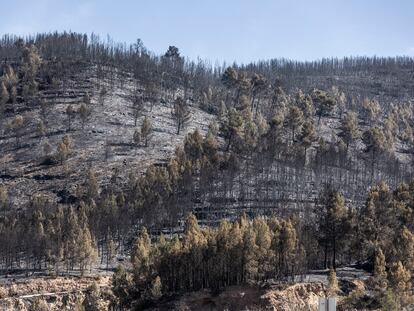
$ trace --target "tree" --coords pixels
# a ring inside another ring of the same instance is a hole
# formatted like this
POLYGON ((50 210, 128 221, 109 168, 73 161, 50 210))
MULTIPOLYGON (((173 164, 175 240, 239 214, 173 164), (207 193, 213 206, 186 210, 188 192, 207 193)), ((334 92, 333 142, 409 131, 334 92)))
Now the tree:
POLYGON ((292 135, 292 142, 296 141, 295 140, 295 130, 300 127, 303 123, 303 113, 298 107, 294 106, 292 106, 289 110, 289 111, 285 119, 286 124, 290 129, 291 127, 292 135))
POLYGON ((318 125, 320 124, 320 120, 322 116, 326 116, 330 114, 332 112, 336 105, 336 103, 335 99, 330 96, 327 92, 319 90, 314 90, 312 94, 312 99, 316 106, 316 113, 318 117, 318 125))
POLYGON ((327 186, 319 198, 319 202, 321 205, 315 207, 316 220, 318 233, 320 233, 319 240, 323 247, 325 256, 324 263, 325 269, 328 265, 328 259, 329 247, 332 251, 331 260, 331 265, 334 270, 336 269, 336 262, 338 250, 340 248, 340 244, 346 237, 348 228, 347 219, 347 215, 345 207, 345 200, 343 194, 335 190, 331 186, 327 186))
POLYGON ((148 145, 148 143, 151 137, 152 131, 152 124, 149 118, 146 116, 143 121, 143 122, 141 126, 141 137, 144 141, 145 143, 145 147, 149 146, 148 145))
POLYGON ((179 135, 182 128, 183 129, 186 125, 189 120, 190 120, 191 114, 189 107, 186 101, 181 97, 177 97, 177 98, 174 102, 173 107, 171 113, 174 120, 176 124, 177 130, 177 135, 179 135))
POLYGON ((86 268, 91 265, 96 261, 97 257, 97 251, 95 245, 88 227, 84 226, 80 231, 80 235, 77 240, 78 246, 76 258, 78 260, 81 272, 81 275, 83 275, 86 268))
POLYGON ((294 259, 298 246, 297 232, 293 226, 292 222, 289 220, 284 220, 281 222, 281 226, 279 235, 274 242, 277 242, 276 248, 279 256, 279 264, 278 262, 279 270, 283 275, 287 276, 290 272, 289 265, 292 266, 294 265, 294 259))
POLYGON ((134 277, 136 284, 140 284, 142 280, 145 280, 148 276, 150 272, 151 260, 150 256, 151 248, 151 241, 149 236, 145 227, 143 227, 140 232, 139 236, 134 244, 131 255, 131 261, 133 265, 134 277))
POLYGON ((398 298, 396 296, 391 288, 387 289, 383 297, 381 298, 380 303, 382 308, 381 309, 381 310, 394 311, 401 311, 401 305, 398 298))
POLYGON ((49 141, 46 140, 43 145, 43 150, 44 156, 48 156, 52 153, 53 149, 53 148, 49 141))
POLYGON ((4 110, 5 105, 9 100, 10 98, 9 93, 3 81, 1 81, 0 86, 0 106, 1 110, 4 110))
POLYGON ((224 85, 231 89, 232 88, 233 88, 237 85, 238 81, 238 74, 237 70, 232 67, 228 67, 223 74, 221 80, 224 85))
POLYGON ((239 137, 241 133, 243 128, 244 122, 243 118, 239 111, 238 112, 235 108, 231 108, 228 110, 227 117, 222 124, 222 128, 225 139, 227 142, 226 151, 230 150, 231 144, 239 137))
POLYGON ((136 147, 137 147, 141 144, 142 138, 141 133, 139 129, 135 129, 133 136, 133 141, 136 147))
MULTIPOLYGON (((235 90, 239 89, 238 88, 239 82, 239 75, 237 71, 237 70, 232 67, 228 67, 223 74, 221 80, 222 82, 227 88, 230 92, 230 103, 232 107, 233 105, 234 100, 235 102, 235 96, 237 102, 239 94, 234 94, 235 90)), ((228 106, 228 99, 226 99, 226 103, 228 106)))
POLYGON ((372 257, 377 248, 391 250, 390 239, 386 239, 382 238, 388 236, 395 236, 398 224, 395 218, 399 213, 395 208, 395 204, 392 204, 393 200, 392 192, 386 183, 382 182, 377 185, 372 187, 368 194, 366 204, 360 209, 360 221, 358 233, 358 238, 361 239, 361 244, 360 251, 367 256, 372 257))
POLYGON ((394 240, 393 246, 394 246, 391 250, 393 257, 394 261, 401 261, 405 268, 406 268, 410 271, 414 271, 414 236, 410 230, 406 226, 402 226, 402 227, 398 232, 394 240))
POLYGON ((37 130, 38 136, 42 138, 43 137, 46 135, 46 127, 43 121, 41 120, 40 120, 37 125, 37 130))
POLYGON ((304 95, 302 91, 300 89, 299 91, 296 95, 296 104, 302 111, 305 117, 308 118, 313 117, 315 113, 315 110, 312 98, 310 95, 304 95))
POLYGON ((392 264, 389 275, 389 285, 393 292, 399 296, 397 297, 403 297, 407 295, 409 290, 411 289, 411 275, 410 271, 406 269, 400 261, 396 262, 396 263, 392 264))
POLYGON ((339 113, 339 117, 342 118, 342 116, 346 109, 347 99, 345 93, 340 91, 339 90, 337 86, 333 86, 331 90, 332 96, 334 97, 337 104, 337 106, 336 104, 339 113))
POLYGON ((169 47, 164 56, 165 57, 173 59, 179 59, 180 57, 179 49, 177 47, 173 46, 169 46, 169 47))
POLYGON ((165 54, 164 55, 164 59, 165 59, 172 70, 174 75, 177 76, 181 75, 183 70, 184 60, 180 55, 179 50, 177 47, 173 46, 169 46, 169 47, 165 54))
POLYGON ((5 217, 7 210, 8 212, 9 206, 9 198, 7 188, 4 186, 0 186, 0 208, 1 214, 5 217))
POLYGON ((253 229, 256 234, 256 239, 255 243, 257 247, 256 254, 257 259, 258 263, 257 278, 260 279, 266 279, 271 268, 271 259, 270 261, 271 253, 270 248, 272 240, 271 231, 268 224, 264 219, 256 218, 253 222, 253 229))
POLYGON ((68 156, 72 153, 73 145, 73 143, 71 138, 69 135, 65 135, 62 139, 62 142, 58 145, 57 152, 57 157, 59 160, 62 165, 66 160, 68 156))
POLYGON ((335 270, 331 268, 329 271, 328 280, 328 293, 327 291, 328 297, 335 297, 337 294, 339 290, 338 282, 335 270))
POLYGON ((159 299, 162 295, 162 287, 161 278, 158 276, 156 276, 151 285, 151 287, 150 291, 152 299, 159 299))
POLYGON ((112 283, 112 290, 114 294, 118 301, 118 305, 121 307, 127 307, 130 302, 132 297, 130 292, 132 287, 132 280, 130 276, 123 266, 118 266, 115 272, 112 276, 111 285, 112 283))
POLYGON ((89 202, 90 202, 97 199, 99 192, 99 187, 95 172, 93 169, 88 169, 86 178, 85 183, 86 197, 89 202))
POLYGON ((203 138, 197 128, 194 132, 190 133, 185 137, 184 144, 184 150, 187 158, 195 163, 195 162, 200 160, 203 154, 203 138))
POLYGON ((107 91, 105 87, 103 85, 99 93, 99 100, 98 98, 99 103, 103 106, 104 104, 105 98, 107 94, 107 91))
POLYGON ((305 121, 302 127, 302 129, 301 133, 299 137, 299 140, 301 144, 304 148, 305 154, 305 160, 306 162, 306 157, 307 149, 312 146, 313 143, 317 140, 317 136, 315 128, 313 121, 305 121))
POLYGON ((371 124, 377 120, 381 112, 381 108, 377 100, 370 100, 367 98, 365 98, 362 103, 362 117, 365 121, 366 123, 371 124))
POLYGON ((258 129, 256 124, 253 119, 252 114, 248 109, 246 116, 245 114, 245 120, 243 130, 243 137, 244 141, 243 148, 251 152, 256 147, 259 136, 258 129))
POLYGON ((89 119, 90 115, 90 110, 86 105, 85 103, 82 103, 78 111, 78 113, 79 113, 82 125, 82 129, 84 129, 84 126, 88 119, 89 119))
POLYGON ((57 157, 62 165, 66 160, 68 156, 69 152, 66 145, 62 142, 58 144, 57 151, 57 157))
POLYGON ((106 261, 106 268, 108 269, 110 264, 111 264, 115 257, 116 253, 116 246, 113 240, 109 235, 107 238, 107 244, 106 261))
POLYGON ((343 118, 341 123, 340 132, 338 135, 344 142, 346 146, 346 154, 348 153, 348 149, 350 144, 354 143, 356 139, 360 138, 360 133, 358 125, 358 121, 356 113, 352 112, 348 112, 344 118, 343 118))
POLYGON ((5 105, 10 98, 13 104, 16 102, 17 96, 17 89, 16 87, 18 82, 18 78, 12 67, 10 65, 6 65, 5 68, 2 81, 1 83, 4 84, 5 88, 1 87, 0 96, 0 107, 4 108, 4 103, 5 105))
POLYGON ((86 292, 86 296, 82 304, 82 308, 83 307, 85 311, 100 311, 101 309, 99 305, 100 295, 101 295, 99 286, 98 285, 95 280, 89 287, 88 287, 86 292))
POLYGON ((22 53, 23 59, 22 71, 23 75, 22 81, 23 83, 23 89, 22 93, 24 98, 27 100, 31 97, 35 95, 38 89, 38 84, 36 81, 36 77, 40 66, 42 62, 40 55, 36 46, 32 44, 28 46, 23 47, 22 53))
POLYGON ((135 125, 136 127, 138 118, 141 116, 144 110, 144 101, 142 97, 138 92, 138 90, 136 86, 132 95, 132 112, 134 119, 134 127, 135 125))
POLYGON ((374 264, 374 270, 373 275, 371 279, 371 283, 376 290, 383 292, 387 289, 387 278, 386 265, 384 253, 382 252, 381 248, 379 248, 376 253, 374 264))
MULTIPOLYGON (((251 111, 253 112, 254 107, 255 105, 255 101, 260 94, 265 91, 268 86, 268 82, 264 76, 258 74, 254 74, 251 79, 250 83, 252 90, 251 111)), ((259 109, 259 105, 260 99, 256 105, 256 111, 255 113, 257 114, 259 109)))
POLYGON ((210 163, 217 163, 219 160, 217 152, 218 148, 218 143, 215 135, 210 131, 209 130, 204 138, 202 148, 203 152, 206 156, 210 163))
POLYGON ((369 129, 363 133, 362 140, 365 145, 365 152, 371 153, 371 178, 373 181, 375 165, 377 160, 378 155, 385 151, 386 140, 383 131, 378 127, 374 127, 369 129))
POLYGON ((258 264, 256 254, 257 250, 256 239, 256 234, 253 229, 249 225, 249 227, 245 229, 243 233, 242 256, 242 272, 243 270, 242 276, 244 280, 255 279, 258 271, 258 264))
POLYGON ((19 115, 17 115, 11 122, 9 125, 9 127, 13 132, 16 138, 16 146, 19 147, 20 145, 20 139, 23 133, 24 124, 24 120, 23 116, 19 115))
POLYGON ((218 117, 220 121, 224 120, 227 114, 227 108, 224 102, 225 101, 220 101, 219 107, 218 110, 218 117))

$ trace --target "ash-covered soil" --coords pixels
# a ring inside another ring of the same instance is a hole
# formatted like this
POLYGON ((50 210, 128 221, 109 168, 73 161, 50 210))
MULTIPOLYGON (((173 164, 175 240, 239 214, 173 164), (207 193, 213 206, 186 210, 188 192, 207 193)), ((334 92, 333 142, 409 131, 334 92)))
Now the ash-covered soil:
POLYGON ((173 96, 167 96, 146 102, 144 111, 138 119, 136 128, 134 124, 131 96, 134 81, 130 78, 125 78, 121 86, 119 78, 114 85, 106 81, 107 94, 104 98, 103 104, 99 102, 99 87, 91 72, 85 72, 75 77, 71 86, 66 93, 48 89, 41 91, 42 98, 47 103, 46 120, 46 136, 38 136, 37 127, 41 117, 42 109, 38 103, 27 106, 17 104, 14 112, 9 112, 1 124, 0 147, 0 181, 8 187, 13 206, 19 206, 27 201, 32 195, 41 193, 49 196, 52 200, 62 203, 71 203, 77 184, 83 184, 88 168, 93 168, 100 184, 103 186, 108 183, 113 173, 117 170, 120 184, 125 183, 130 172, 141 174, 150 164, 167 162, 173 154, 177 146, 181 145, 186 134, 197 128, 203 133, 207 130, 208 126, 216 117, 199 109, 195 103, 190 103, 192 115, 187 127, 177 135, 174 121, 171 115, 173 96), (72 137, 74 144, 73 151, 64 164, 47 162, 43 148, 47 142, 52 146, 54 154, 58 145, 67 134, 72 137), (77 111, 86 92, 91 96, 90 115, 83 128, 78 114, 71 125, 71 130, 68 130, 68 121, 66 110, 69 104, 77 111), (134 131, 141 126, 144 116, 148 116, 152 123, 153 132, 148 147, 135 146, 133 142, 134 131), (16 146, 16 138, 6 127, 18 113, 25 118, 25 125, 20 142, 20 146, 16 146))

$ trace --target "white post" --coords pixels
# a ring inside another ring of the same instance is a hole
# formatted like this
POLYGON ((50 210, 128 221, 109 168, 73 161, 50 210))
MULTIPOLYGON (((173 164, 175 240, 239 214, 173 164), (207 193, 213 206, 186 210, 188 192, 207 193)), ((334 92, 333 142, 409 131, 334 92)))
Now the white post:
POLYGON ((334 297, 325 298, 320 296, 319 301, 318 311, 336 311, 336 298, 334 297))
POLYGON ((321 297, 319 298, 318 311, 328 311, 327 307, 328 307, 326 298, 321 297))
POLYGON ((328 298, 328 311, 336 311, 336 299, 335 297, 332 297, 328 298))

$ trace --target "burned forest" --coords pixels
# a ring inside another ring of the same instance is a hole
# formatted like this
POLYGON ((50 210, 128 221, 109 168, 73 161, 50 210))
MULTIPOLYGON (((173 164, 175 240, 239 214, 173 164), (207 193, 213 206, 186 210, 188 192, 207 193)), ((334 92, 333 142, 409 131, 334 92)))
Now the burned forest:
MULTIPOLYGON (((414 104, 414 57, 351 57, 323 59, 311 62, 276 59, 245 64, 212 64, 206 60, 191 61, 175 46, 168 46, 160 56, 148 49, 139 39, 132 45, 114 43, 113 39, 71 32, 54 32, 23 37, 5 34, 0 40, 0 271, 2 278, 30 278, 37 275, 52 277, 106 277, 106 288, 91 282, 84 286, 82 301, 76 298, 71 308, 76 310, 177 310, 172 302, 178 296, 208 290, 215 295, 224 295, 236 286, 262 291, 271 283, 280 290, 299 290, 287 286, 303 286, 303 279, 312 277, 312 271, 325 271, 329 276, 325 285, 310 282, 315 298, 322 292, 341 296, 339 310, 399 310, 413 303, 411 274, 414 270, 414 104), (336 274, 349 273, 345 268, 365 273, 364 286, 340 279, 339 286, 336 274)), ((13 298, 12 285, 6 282, 0 289, 0 304, 13 298)), ((31 310, 50 310, 44 296, 30 302, 31 310)), ((309 310, 306 305, 293 309, 277 306, 282 310, 309 310)), ((239 307, 226 307, 230 310, 243 310, 239 307)))

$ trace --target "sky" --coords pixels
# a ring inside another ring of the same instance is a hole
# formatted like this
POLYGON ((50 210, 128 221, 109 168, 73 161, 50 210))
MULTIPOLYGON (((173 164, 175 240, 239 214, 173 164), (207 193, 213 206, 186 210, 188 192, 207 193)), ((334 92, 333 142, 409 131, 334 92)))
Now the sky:
POLYGON ((0 0, 0 6, 5 14, 1 14, 0 23, 0 35, 10 33, 22 36, 39 32, 64 31, 72 31, 90 34, 95 33, 105 38, 109 35, 116 42, 134 43, 139 37, 148 49, 158 54, 164 53, 171 44, 179 48, 182 55, 194 59, 207 59, 212 62, 243 63, 274 58, 285 58, 297 60, 314 60, 326 57, 361 56, 390 56, 403 55, 414 56, 414 1, 410 0, 248 0, 112 0, 0 0))

